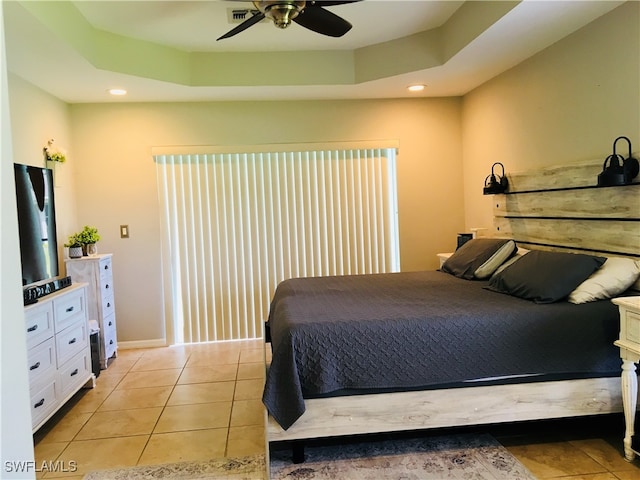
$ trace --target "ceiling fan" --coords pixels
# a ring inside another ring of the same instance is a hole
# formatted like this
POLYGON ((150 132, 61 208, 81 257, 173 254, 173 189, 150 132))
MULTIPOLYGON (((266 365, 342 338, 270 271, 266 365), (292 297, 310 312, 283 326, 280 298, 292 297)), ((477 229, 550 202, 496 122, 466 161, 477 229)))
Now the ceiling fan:
POLYGON ((351 29, 352 25, 347 21, 323 7, 352 3, 362 0, 315 1, 281 0, 261 0, 252 2, 258 11, 249 18, 216 40, 222 40, 233 36, 243 31, 264 19, 265 17, 271 19, 276 26, 283 29, 289 26, 292 21, 314 32, 333 37, 341 37, 351 29))

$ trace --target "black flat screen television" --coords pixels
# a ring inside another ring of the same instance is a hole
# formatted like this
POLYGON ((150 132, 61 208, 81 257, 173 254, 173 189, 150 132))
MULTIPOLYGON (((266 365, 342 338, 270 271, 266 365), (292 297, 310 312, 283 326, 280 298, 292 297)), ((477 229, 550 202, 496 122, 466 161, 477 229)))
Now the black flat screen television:
POLYGON ((53 279, 59 275, 59 267, 57 245, 53 175, 52 170, 40 167, 18 164, 14 164, 18 217, 22 271, 22 280, 23 286, 33 285, 43 281, 53 279))

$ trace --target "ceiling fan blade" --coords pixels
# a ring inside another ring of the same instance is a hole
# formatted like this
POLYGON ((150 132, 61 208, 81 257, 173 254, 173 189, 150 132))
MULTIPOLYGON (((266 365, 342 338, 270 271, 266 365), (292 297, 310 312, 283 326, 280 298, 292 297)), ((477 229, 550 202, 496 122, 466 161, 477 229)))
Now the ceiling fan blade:
MULTIPOLYGON (((293 19, 294 22, 308 29, 321 34, 333 37, 340 37, 347 33, 353 27, 350 23, 337 15, 319 6, 319 3, 313 3, 305 8, 298 16, 293 19)), ((321 2, 324 4, 329 2, 321 2)))
POLYGON ((246 20, 228 32, 217 39, 217 41, 231 37, 247 29, 253 25, 259 22, 266 17, 263 12, 259 12, 246 20))

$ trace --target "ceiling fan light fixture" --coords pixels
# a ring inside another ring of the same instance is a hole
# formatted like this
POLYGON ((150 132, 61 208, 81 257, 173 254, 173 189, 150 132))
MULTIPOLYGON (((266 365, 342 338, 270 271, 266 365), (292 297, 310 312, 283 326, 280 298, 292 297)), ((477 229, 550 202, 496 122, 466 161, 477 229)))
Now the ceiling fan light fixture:
POLYGON ((263 11, 265 16, 273 21, 274 25, 282 29, 287 28, 291 23, 293 19, 297 17, 304 8, 306 3, 305 1, 263 1, 254 3, 259 9, 263 11))
POLYGON ((278 27, 283 29, 289 26, 292 21, 309 30, 320 34, 336 38, 345 35, 352 27, 351 23, 339 16, 324 8, 338 5, 358 2, 363 0, 308 1, 302 0, 253 0, 253 4, 258 11, 238 25, 217 39, 222 40, 232 37, 242 32, 266 18, 270 20, 278 27))

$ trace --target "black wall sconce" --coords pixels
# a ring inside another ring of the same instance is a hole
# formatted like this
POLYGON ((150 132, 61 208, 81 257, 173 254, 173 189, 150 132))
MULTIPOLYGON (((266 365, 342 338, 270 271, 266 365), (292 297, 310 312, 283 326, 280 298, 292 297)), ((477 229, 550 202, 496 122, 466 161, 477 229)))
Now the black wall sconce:
POLYGON ((597 182, 597 186, 614 186, 630 184, 634 178, 638 175, 640 169, 638 160, 632 157, 632 148, 630 140, 627 137, 621 136, 616 138, 613 144, 613 154, 606 158, 603 165, 603 171, 598 175, 597 182), (623 156, 616 153, 616 142, 622 139, 627 141, 629 148, 628 158, 624 159, 623 156))
POLYGON ((492 165, 491 174, 486 177, 483 190, 483 195, 488 195, 504 193, 508 187, 508 180, 506 176, 505 177, 504 167, 502 163, 497 162, 492 165), (494 169, 498 164, 502 169, 502 176, 495 174, 494 169))

